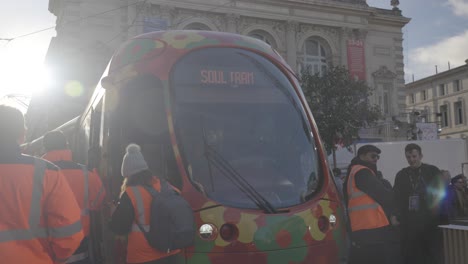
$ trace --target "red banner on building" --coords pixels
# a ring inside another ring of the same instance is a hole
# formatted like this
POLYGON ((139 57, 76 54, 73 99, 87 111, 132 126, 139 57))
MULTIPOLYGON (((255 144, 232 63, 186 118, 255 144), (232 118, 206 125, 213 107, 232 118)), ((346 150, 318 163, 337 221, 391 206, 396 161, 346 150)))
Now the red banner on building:
POLYGON ((361 80, 366 80, 366 66, 365 61, 364 44, 362 40, 357 40, 351 39, 347 41, 347 49, 348 67, 350 74, 354 79, 361 80))

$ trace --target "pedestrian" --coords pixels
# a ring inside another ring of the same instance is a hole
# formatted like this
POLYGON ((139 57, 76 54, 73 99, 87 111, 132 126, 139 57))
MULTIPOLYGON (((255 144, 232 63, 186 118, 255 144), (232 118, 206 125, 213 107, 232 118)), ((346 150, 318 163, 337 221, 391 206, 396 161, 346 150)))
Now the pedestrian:
POLYGON ((466 191, 466 187, 467 183, 463 174, 459 174, 451 179, 451 184, 447 194, 447 200, 449 211, 449 215, 451 220, 468 216, 468 194, 466 191))
POLYGON ((442 241, 442 235, 438 227, 441 222, 443 193, 445 193, 445 186, 443 182, 440 170, 435 166, 428 164, 422 163, 423 154, 419 145, 412 143, 406 146, 404 151, 409 167, 404 168, 397 173, 394 184, 394 191, 400 216, 403 255, 407 264, 437 264, 441 263, 443 246, 442 241))
POLYGON ((43 158, 53 163, 60 168, 72 191, 81 210, 81 220, 83 229, 84 237, 79 247, 72 256, 68 259, 67 263, 82 264, 86 264, 91 263, 89 251, 90 217, 90 212, 100 210, 105 193, 100 177, 95 170, 91 171, 84 165, 72 161, 72 153, 68 146, 65 135, 60 131, 52 131, 45 134, 43 138, 43 146, 46 152, 43 158))
POLYGON ((25 132, 24 117, 19 110, 9 106, 0 105, 0 123, 2 127, 0 134, 0 199, 3 203, 0 207, 0 258, 2 263, 23 263, 46 264, 64 263, 78 247, 83 237, 80 219, 80 209, 71 191, 69 186, 58 167, 44 160, 21 154, 19 143, 23 143, 25 132))
POLYGON ((112 215, 110 226, 111 230, 118 235, 128 235, 127 248, 127 263, 164 264, 170 264, 177 263, 180 253, 179 249, 168 252, 162 252, 150 246, 143 233, 138 225, 139 223, 144 226, 148 226, 150 222, 150 206, 152 199, 151 194, 145 190, 144 186, 148 186, 155 189, 159 192, 161 189, 161 183, 158 177, 154 176, 150 170, 142 154, 139 146, 135 144, 131 144, 127 146, 122 165, 121 172, 124 179, 121 190, 122 190, 119 202, 112 215), (142 215, 145 219, 139 219, 142 215))
POLYGON ((350 264, 371 263, 376 263, 397 264, 402 263, 398 233, 396 229, 398 222, 396 221, 394 199, 392 190, 385 187, 382 181, 376 176, 377 172, 377 162, 380 156, 381 150, 373 145, 364 145, 358 149, 357 155, 350 163, 344 185, 344 196, 349 217, 349 226, 351 233, 351 241, 350 264))
POLYGON ((446 185, 444 186, 448 186, 450 184, 451 180, 451 176, 449 171, 445 170, 439 170, 441 171, 441 175, 443 182, 446 185))

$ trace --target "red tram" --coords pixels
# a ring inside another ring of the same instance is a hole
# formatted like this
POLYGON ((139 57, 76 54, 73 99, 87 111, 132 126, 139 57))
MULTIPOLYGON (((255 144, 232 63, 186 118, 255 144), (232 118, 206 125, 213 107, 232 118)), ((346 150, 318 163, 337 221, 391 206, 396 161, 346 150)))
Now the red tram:
MULTIPOLYGON (((85 112, 79 119, 71 123, 70 142, 77 161, 98 167, 112 200, 118 198, 121 181, 120 168, 125 146, 132 142, 140 145, 152 171, 180 189, 193 208, 199 231, 194 247, 185 249, 185 263, 341 263, 346 256, 346 237, 344 211, 330 172, 314 120, 305 100, 297 79, 287 64, 270 46, 258 40, 244 36, 218 32, 190 31, 161 31, 138 36, 128 41, 116 52, 97 87, 85 112)), ((107 263, 118 263, 122 258, 114 245, 126 242, 115 238, 104 228, 98 228, 101 234, 95 237, 95 245, 102 245, 95 253, 107 263)))

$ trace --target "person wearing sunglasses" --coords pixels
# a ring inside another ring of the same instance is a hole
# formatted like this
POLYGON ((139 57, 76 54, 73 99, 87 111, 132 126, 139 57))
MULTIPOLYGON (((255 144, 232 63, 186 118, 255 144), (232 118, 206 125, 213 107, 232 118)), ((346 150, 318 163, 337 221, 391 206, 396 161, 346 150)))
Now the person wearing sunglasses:
POLYGON ((358 149, 357 155, 351 162, 348 168, 347 175, 343 186, 344 196, 347 208, 351 241, 350 264, 359 263, 373 263, 396 264, 404 263, 402 261, 398 232, 393 226, 398 225, 395 217, 396 209, 394 202, 393 192, 391 188, 387 188, 382 181, 377 175, 377 163, 380 157, 381 150, 373 145, 364 145, 358 149))
POLYGON ((404 153, 409 166, 400 170, 396 175, 393 188, 395 195, 397 207, 400 214, 399 218, 402 237, 402 245, 403 253, 406 263, 417 264, 437 264, 442 263, 443 237, 438 225, 443 224, 441 216, 443 207, 443 199, 445 192, 445 186, 441 172, 436 166, 428 164, 422 162, 423 154, 420 146, 414 143, 411 143, 405 146, 404 153))

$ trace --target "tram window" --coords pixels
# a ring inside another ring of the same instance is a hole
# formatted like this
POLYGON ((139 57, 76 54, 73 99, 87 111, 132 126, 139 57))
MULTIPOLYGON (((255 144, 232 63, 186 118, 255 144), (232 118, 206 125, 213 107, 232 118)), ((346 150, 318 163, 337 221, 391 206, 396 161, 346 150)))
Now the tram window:
POLYGON ((171 144, 170 139, 164 102, 164 92, 160 81, 152 76, 148 75, 144 75, 131 80, 120 92, 120 100, 118 108, 113 119, 117 125, 117 130, 120 134, 117 140, 120 146, 120 165, 126 146, 130 143, 135 143, 141 146, 142 152, 148 164, 150 170, 158 176, 166 179, 176 187, 181 188, 182 182, 177 166, 171 144))
POLYGON ((100 148, 101 138, 101 127, 102 105, 102 100, 92 112, 91 116, 90 137, 89 142, 89 146, 87 158, 87 164, 90 169, 98 168, 100 163, 100 157, 101 152, 100 148))
POLYGON ((85 114, 80 126, 79 130, 77 135, 76 144, 73 150, 73 156, 75 161, 84 164, 86 164, 88 160, 88 151, 90 143, 90 139, 91 121, 92 110, 90 108, 89 111, 85 114))
POLYGON ((256 208, 255 203, 249 200, 242 187, 235 186, 236 178, 242 178, 275 207, 282 208, 298 204, 311 197, 319 188, 321 169, 312 133, 304 111, 292 85, 284 74, 272 63, 263 57, 249 51, 231 48, 211 48, 192 52, 177 63, 171 75, 171 86, 173 90, 173 106, 175 129, 184 162, 195 186, 202 185, 206 195, 215 200, 232 206, 246 208, 256 208), (225 167, 231 167, 233 172, 226 172, 225 167))

